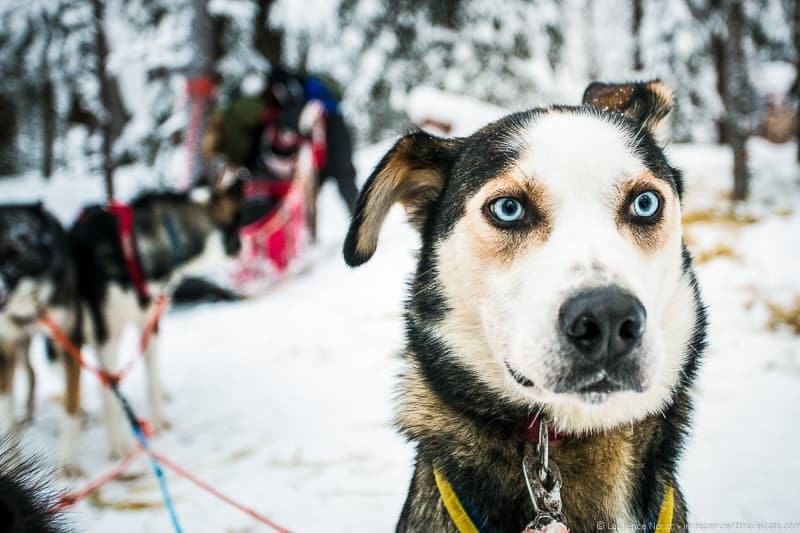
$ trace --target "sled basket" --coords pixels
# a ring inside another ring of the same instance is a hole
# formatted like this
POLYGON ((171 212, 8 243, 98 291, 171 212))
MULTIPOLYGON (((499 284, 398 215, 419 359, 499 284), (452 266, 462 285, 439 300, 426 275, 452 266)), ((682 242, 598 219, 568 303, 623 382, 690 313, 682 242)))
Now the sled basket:
POLYGON ((258 219, 240 228, 239 234, 242 246, 233 275, 233 283, 239 293, 247 295, 256 294, 299 269, 301 260, 310 240, 309 221, 313 208, 316 171, 310 142, 303 142, 298 153, 295 174, 290 181, 251 181, 245 185, 245 195, 264 192, 279 199, 277 206, 258 219))

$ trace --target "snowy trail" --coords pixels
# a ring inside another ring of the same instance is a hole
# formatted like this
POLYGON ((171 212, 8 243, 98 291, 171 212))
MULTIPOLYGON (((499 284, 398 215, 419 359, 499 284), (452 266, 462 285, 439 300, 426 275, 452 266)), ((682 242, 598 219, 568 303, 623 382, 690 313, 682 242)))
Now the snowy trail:
MULTIPOLYGON (((720 256, 698 266, 701 288, 709 308, 710 324, 709 346, 696 391, 695 429, 681 470, 693 520, 700 522, 762 521, 793 522, 800 530, 800 507, 796 504, 800 489, 800 465, 796 454, 800 433, 800 338, 786 327, 777 332, 768 331, 768 302, 787 308, 800 305, 800 251, 800 184, 793 146, 774 147, 762 141, 753 141, 750 146, 753 170, 753 193, 746 212, 758 221, 750 224, 734 225, 706 223, 690 224, 687 229, 690 247, 696 257, 729 251, 730 257, 720 256)), ((687 205, 686 214, 725 209, 720 200, 730 183, 730 154, 716 147, 676 147, 675 158, 687 171, 687 205)))
MULTIPOLYGON (((413 452, 391 428, 392 393, 402 340, 401 310, 406 278, 414 263, 415 235, 396 209, 387 220, 376 257, 358 271, 350 271, 330 248, 338 246, 348 222, 334 189, 328 186, 322 193, 322 259, 304 274, 253 301, 170 311, 163 326, 163 377, 172 398, 166 406, 174 429, 154 439, 156 448, 219 488, 295 531, 391 531, 405 496, 413 452)), ((711 257, 699 267, 700 282, 711 313, 711 342, 696 393, 695 429, 682 468, 684 486, 695 521, 799 521, 800 468, 795 451, 800 434, 800 336, 767 330, 768 302, 788 305, 800 292, 800 281, 797 277, 800 191, 790 146, 774 148, 757 142, 751 147, 755 171, 752 213, 757 222, 741 225, 703 221, 687 226, 693 252, 711 257), (728 246, 732 255, 718 252, 728 246)), ((143 460, 133 469, 140 477, 102 489, 100 498, 78 505, 70 515, 79 531, 171 531, 155 485, 143 460)), ((729 183, 728 154, 714 146, 674 146, 671 156, 688 173, 687 214, 725 208, 719 199, 729 183)), ((171 484, 185 531, 243 532, 267 529, 171 475, 171 484)), ((61 371, 35 357, 40 381, 38 419, 25 436, 27 446, 53 459, 60 417, 61 371)), ((41 183, 30 177, 0 183, 0 197, 20 199, 43 195, 65 219, 76 211, 76 200, 96 193, 98 180, 57 180, 42 190, 41 183)), ((111 467, 99 418, 98 387, 86 375, 83 400, 88 416, 82 439, 82 464, 90 478, 111 467)), ((141 368, 123 386, 143 415, 146 405, 141 368)), ((362 152, 359 166, 364 176, 386 146, 362 152)))

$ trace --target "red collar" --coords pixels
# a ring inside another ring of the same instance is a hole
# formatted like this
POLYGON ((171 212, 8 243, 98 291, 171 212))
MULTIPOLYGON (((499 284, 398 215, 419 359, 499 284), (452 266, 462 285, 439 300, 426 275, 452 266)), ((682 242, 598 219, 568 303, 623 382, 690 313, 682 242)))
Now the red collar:
MULTIPOLYGON (((521 421, 517 427, 517 432, 520 438, 525 441, 536 445, 538 443, 542 417, 540 413, 521 421)), ((551 423, 548 428, 548 433, 549 443, 560 441, 568 437, 567 433, 557 431, 551 423)))

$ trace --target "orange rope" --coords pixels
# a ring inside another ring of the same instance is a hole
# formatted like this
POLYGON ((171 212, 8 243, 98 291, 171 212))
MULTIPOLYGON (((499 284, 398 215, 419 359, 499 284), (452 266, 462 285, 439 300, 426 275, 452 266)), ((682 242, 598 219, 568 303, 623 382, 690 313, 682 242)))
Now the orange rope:
POLYGON ((122 475, 133 462, 143 451, 141 446, 136 446, 124 457, 116 467, 92 481, 79 491, 69 494, 65 494, 60 497, 58 503, 54 506, 54 510, 58 511, 62 511, 76 504, 106 484, 122 475))
MULTIPOLYGON (((151 458, 168 467, 178 475, 190 481, 200 488, 211 494, 222 501, 281 533, 291 533, 288 529, 284 528, 253 509, 235 501, 215 488, 201 480, 166 457, 148 448, 146 452, 151 458)), ((124 376, 122 372, 113 374, 98 368, 86 361, 80 350, 67 336, 49 315, 45 314, 40 317, 40 321, 47 329, 52 339, 60 345, 81 367, 90 371, 95 374, 105 387, 115 387, 124 376)), ((144 451, 140 445, 132 450, 121 462, 118 466, 94 481, 77 493, 63 496, 56 505, 56 509, 62 509, 73 505, 110 481, 122 474, 139 454, 144 451)), ((148 340, 157 326, 158 320, 168 304, 168 298, 159 298, 150 319, 147 323, 143 332, 143 338, 145 332, 149 331, 148 340)), ((147 344, 143 339, 142 343, 146 348, 147 344)))
POLYGON ((106 371, 95 366, 85 360, 80 349, 72 342, 58 325, 53 320, 49 315, 45 313, 39 319, 48 331, 50 337, 66 351, 68 355, 74 359, 81 367, 95 374, 102 384, 108 384, 115 379, 115 376, 106 371))
POLYGON ((68 337, 46 312, 40 317, 40 321, 46 328, 53 339, 82 367, 95 374, 102 383, 107 384, 120 381, 130 373, 139 357, 143 354, 157 329, 160 320, 170 303, 169 297, 160 294, 155 303, 142 331, 139 345, 140 351, 115 373, 98 367, 88 362, 83 356, 81 351, 68 337))

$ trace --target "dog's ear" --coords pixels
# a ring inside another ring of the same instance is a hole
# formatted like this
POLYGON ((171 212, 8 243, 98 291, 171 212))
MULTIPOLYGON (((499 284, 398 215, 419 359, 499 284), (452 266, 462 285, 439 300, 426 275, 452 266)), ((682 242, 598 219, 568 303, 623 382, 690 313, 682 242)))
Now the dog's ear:
POLYGON ((418 130, 401 138, 379 163, 365 184, 358 200, 344 245, 344 258, 349 266, 358 266, 369 260, 375 251, 381 226, 393 203, 399 202, 403 205, 413 226, 421 231, 429 213, 430 207, 436 200, 444 187, 450 168, 455 157, 460 140, 439 138, 418 130))
POLYGON ((671 136, 671 112, 674 106, 674 98, 671 90, 659 80, 653 80, 648 82, 612 83, 592 82, 586 89, 583 96, 583 103, 604 110, 620 113, 643 124, 650 132, 661 147, 669 143, 671 136))

